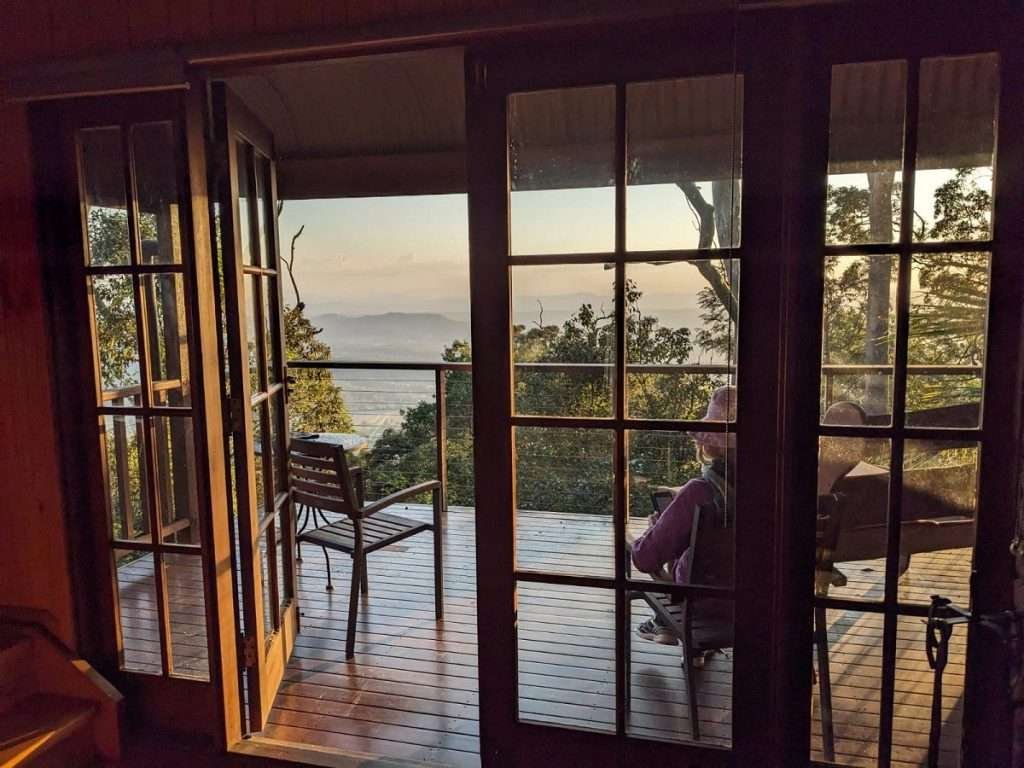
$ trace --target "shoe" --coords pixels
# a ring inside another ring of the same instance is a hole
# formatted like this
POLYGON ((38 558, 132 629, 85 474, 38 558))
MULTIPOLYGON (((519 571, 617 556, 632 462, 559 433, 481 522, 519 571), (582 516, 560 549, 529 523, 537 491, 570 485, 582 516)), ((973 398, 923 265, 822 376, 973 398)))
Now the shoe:
POLYGON ((658 621, 654 616, 637 626, 637 632, 639 636, 647 640, 667 645, 676 645, 678 641, 675 635, 665 626, 658 621))

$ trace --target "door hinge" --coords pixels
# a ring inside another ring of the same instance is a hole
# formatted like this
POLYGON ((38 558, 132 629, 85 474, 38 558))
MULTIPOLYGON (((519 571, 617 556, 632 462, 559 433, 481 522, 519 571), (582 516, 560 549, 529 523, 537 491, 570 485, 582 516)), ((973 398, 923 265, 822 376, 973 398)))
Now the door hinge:
POLYGON ((240 635, 239 641, 240 647, 240 655, 242 658, 242 665, 246 668, 251 668, 256 666, 258 661, 255 635, 240 635))

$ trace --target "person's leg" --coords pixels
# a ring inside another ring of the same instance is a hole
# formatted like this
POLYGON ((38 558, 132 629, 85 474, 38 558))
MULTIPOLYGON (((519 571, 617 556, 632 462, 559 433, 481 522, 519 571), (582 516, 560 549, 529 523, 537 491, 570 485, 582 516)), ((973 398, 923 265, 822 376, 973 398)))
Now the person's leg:
POLYGON ((674 633, 663 623, 656 613, 637 627, 637 634, 647 640, 668 645, 676 645, 678 641, 674 633))

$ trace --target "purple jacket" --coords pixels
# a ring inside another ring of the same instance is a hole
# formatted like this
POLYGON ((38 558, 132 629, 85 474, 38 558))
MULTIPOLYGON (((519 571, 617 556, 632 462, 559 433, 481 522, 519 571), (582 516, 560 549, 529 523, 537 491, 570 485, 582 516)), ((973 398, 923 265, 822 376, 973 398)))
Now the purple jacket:
POLYGON ((688 550, 695 511, 698 506, 714 503, 713 486, 704 478, 695 478, 685 484, 648 530, 635 540, 632 549, 633 565, 642 572, 655 573, 663 566, 667 566, 676 583, 687 583, 688 550))

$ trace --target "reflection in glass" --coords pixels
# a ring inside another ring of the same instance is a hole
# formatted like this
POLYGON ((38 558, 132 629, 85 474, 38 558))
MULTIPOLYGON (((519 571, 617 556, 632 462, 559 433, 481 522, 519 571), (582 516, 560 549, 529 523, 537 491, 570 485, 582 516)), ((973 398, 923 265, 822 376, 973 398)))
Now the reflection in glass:
POLYGON ((908 355, 909 368, 907 386, 907 425, 947 427, 976 427, 980 425, 990 277, 990 258, 988 253, 964 253, 960 254, 915 254, 913 258, 908 355))
POLYGON ((266 363, 269 384, 279 383, 281 379, 280 370, 280 362, 277 358, 277 351, 274 341, 278 334, 275 333, 274 322, 279 316, 275 309, 278 303, 277 286, 277 279, 272 277, 265 277, 261 280, 263 293, 263 307, 264 331, 267 354, 266 363))
POLYGON ((513 94, 508 99, 508 117, 511 253, 517 255, 613 251, 615 242, 615 86, 598 86, 513 94))
POLYGON ((171 637, 170 651, 172 672, 174 676, 205 680, 209 679, 208 643, 206 628, 206 611, 201 558, 197 555, 165 553, 163 557, 164 565, 164 579, 168 595, 168 619, 171 637))
MULTIPOLYGON (((900 761, 906 765, 928 765, 928 740, 933 692, 932 682, 933 674, 929 669, 925 646, 926 621, 922 618, 900 616, 897 621, 897 645, 895 671, 895 703, 893 727, 893 742, 900 746, 900 761)), ((960 752, 967 643, 967 626, 955 627, 950 639, 947 665, 944 671, 941 712, 941 737, 938 764, 939 768, 958 768, 962 765, 960 752)))
POLYGON ((641 598, 630 602, 629 627, 624 630, 627 639, 629 678, 629 711, 627 729, 631 736, 673 742, 692 742, 727 747, 731 745, 732 725, 733 642, 734 638, 732 601, 693 595, 679 601, 654 593, 642 593, 641 598), (645 639, 639 632, 649 632, 649 623, 656 609, 663 625, 673 628, 666 637, 686 636, 687 625, 692 642, 685 652, 679 645, 669 645, 645 639), (696 710, 697 728, 695 732, 690 706, 692 694, 696 710), (680 660, 689 657, 689 665, 684 665, 680 660))
POLYGON ((98 355, 99 375, 104 405, 130 405, 129 399, 139 394, 140 376, 136 309, 132 276, 127 275, 89 277, 95 321, 95 341, 98 355))
POLYGON ((827 609, 816 607, 814 611, 814 656, 815 684, 812 692, 811 759, 847 766, 875 766, 877 762, 879 736, 883 622, 883 614, 827 609))
POLYGON ((540 415, 606 417, 613 415, 614 402, 612 392, 615 333, 613 272, 601 264, 513 267, 511 271, 515 408, 517 414, 540 415))
POLYGON ((615 730, 615 596, 612 590, 543 584, 520 583, 518 587, 517 635, 518 713, 521 720, 611 732, 615 730))
POLYGON ((116 127, 81 130, 78 136, 79 157, 82 194, 86 210, 86 226, 88 238, 87 263, 92 266, 128 265, 131 261, 131 251, 125 187, 125 169, 121 130, 116 127))
POLYGON ((153 391, 153 401, 154 405, 187 406, 192 402, 189 381, 189 354, 186 310, 182 276, 178 274, 145 275, 141 279, 147 308, 148 340, 153 391))
POLYGON ((116 571, 118 606, 122 646, 119 668, 128 671, 155 674, 162 673, 160 629, 154 568, 154 554, 150 553, 115 549, 112 554, 116 571))
POLYGON ((243 280, 244 288, 244 308, 246 320, 246 339, 249 375, 250 396, 254 396, 262 391, 260 376, 261 357, 260 352, 260 338, 258 334, 257 318, 259 318, 258 296, 260 277, 255 275, 246 275, 243 280))
POLYGON ((264 407, 260 404, 252 408, 252 428, 254 444, 254 454, 252 464, 255 482, 255 506, 257 514, 257 519, 261 519, 268 509, 265 496, 263 454, 268 448, 268 430, 263 418, 264 407))
MULTIPOLYGON (((884 596, 888 534, 887 517, 890 476, 890 442, 885 439, 868 439, 825 436, 820 438, 818 464, 818 497, 816 521, 815 590, 818 595, 880 602, 884 596)), ((826 424, 845 426, 863 425, 863 413, 855 403, 835 403, 826 414, 826 424)))
POLYGON ((892 390, 892 375, 894 362, 896 311, 897 260, 894 255, 826 256, 823 307, 822 356, 822 415, 835 403, 850 401, 858 403, 873 424, 891 424, 892 390))
POLYGON ((256 153, 256 196, 258 247, 260 251, 260 261, 262 265, 272 268, 277 268, 271 262, 270 255, 274 252, 270 247, 270 237, 271 231, 268 226, 269 202, 269 161, 262 154, 256 153))
POLYGON ((630 518, 627 531, 632 553, 629 565, 634 578, 725 587, 733 584, 735 536, 735 435, 723 433, 690 433, 639 431, 628 432, 630 518))
POLYGON ((907 440, 905 446, 901 516, 899 601, 928 604, 932 594, 940 594, 965 607, 969 605, 971 575, 977 506, 978 466, 979 451, 976 443, 953 445, 939 441, 907 440))
POLYGON ((284 516, 282 515, 275 519, 274 525, 276 533, 275 538, 275 556, 277 579, 277 593, 278 603, 282 609, 286 606, 290 599, 290 590, 286 584, 286 572, 284 556, 283 538, 283 532, 282 527, 284 516))
POLYGON ((627 88, 627 248, 632 251, 734 247, 739 245, 740 225, 740 140, 742 129, 742 78, 726 75, 629 84, 627 88))
POLYGON ((614 432, 607 430, 517 427, 515 431, 516 515, 516 558, 517 568, 576 575, 612 575, 614 562, 612 515, 613 508, 612 489, 614 432))
POLYGON ((629 417, 655 419, 701 419, 710 396, 716 388, 735 381, 736 339, 736 320, 739 304, 739 262, 735 260, 709 260, 671 263, 637 263, 626 266, 627 283, 626 287, 627 407, 629 417))
POLYGON ((250 199, 252 195, 251 189, 253 169, 248 145, 240 141, 236 143, 237 162, 238 206, 239 253, 243 264, 258 265, 258 259, 252 244, 252 222, 250 214, 250 199))
POLYGON ((111 522, 111 535, 115 538, 139 541, 150 541, 150 524, 146 489, 145 452, 144 448, 145 436, 143 419, 132 416, 115 416, 107 415, 102 418, 103 438, 106 457, 106 472, 105 477, 111 522))
POLYGON ((132 129, 133 157, 138 210, 138 227, 142 250, 141 261, 148 264, 168 264, 181 262, 181 226, 176 174, 177 154, 172 123, 168 122, 135 125, 132 129))
POLYGON ((277 392, 269 397, 270 417, 270 435, 271 461, 273 469, 274 487, 275 496, 286 491, 285 474, 287 467, 287 461, 283 447, 281 428, 283 420, 282 408, 283 392, 277 392))
POLYGON ((201 536, 196 485, 193 425, 190 417, 153 417, 154 450, 157 469, 156 488, 165 540, 181 544, 200 544, 201 536))
POLYGON ((898 239, 901 213, 901 176, 903 156, 907 66, 903 60, 836 65, 832 69, 829 152, 826 224, 826 240, 827 244, 888 243, 898 239))
POLYGON ((924 59, 920 64, 919 123, 914 195, 914 241, 946 241, 987 239, 991 237, 992 188, 995 145, 995 125, 999 64, 997 54, 965 57, 924 59))
POLYGON ((270 564, 270 559, 273 553, 268 547, 270 527, 259 539, 259 577, 262 594, 262 616, 265 640, 268 644, 275 629, 275 620, 273 610, 275 606, 272 592, 274 579, 270 564))

